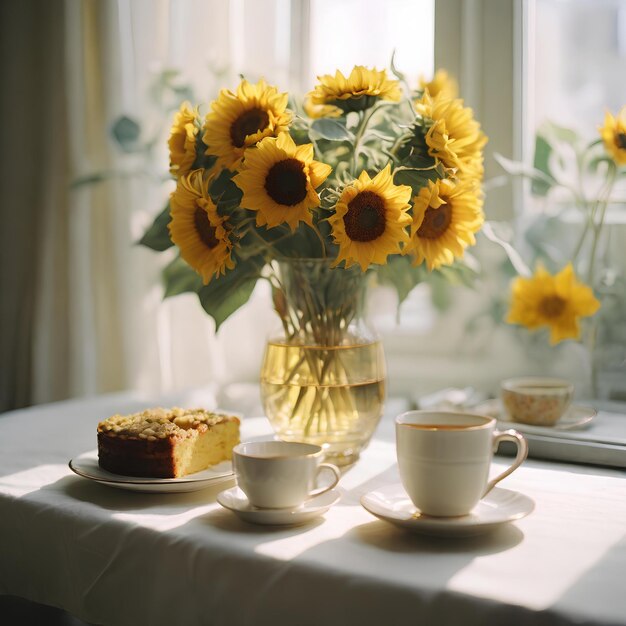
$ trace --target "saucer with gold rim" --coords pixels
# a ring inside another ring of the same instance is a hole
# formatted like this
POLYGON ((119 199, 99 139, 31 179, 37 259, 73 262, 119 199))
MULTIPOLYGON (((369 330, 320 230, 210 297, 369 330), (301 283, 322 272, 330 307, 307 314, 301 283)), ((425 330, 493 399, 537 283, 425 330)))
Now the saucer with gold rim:
POLYGON ((336 489, 332 489, 306 501, 299 507, 279 509, 260 508, 252 506, 244 493, 238 486, 221 492, 217 496, 218 504, 231 511, 243 520, 250 523, 266 525, 286 526, 302 524, 325 513, 334 504, 340 499, 340 492, 336 489))
POLYGON ((468 536, 486 533, 504 524, 523 518, 534 510, 534 501, 526 495, 510 490, 496 487, 483 498, 468 515, 453 517, 435 517, 422 514, 411 501, 400 483, 385 486, 361 496, 361 505, 369 512, 380 519, 413 532, 438 536, 468 536))

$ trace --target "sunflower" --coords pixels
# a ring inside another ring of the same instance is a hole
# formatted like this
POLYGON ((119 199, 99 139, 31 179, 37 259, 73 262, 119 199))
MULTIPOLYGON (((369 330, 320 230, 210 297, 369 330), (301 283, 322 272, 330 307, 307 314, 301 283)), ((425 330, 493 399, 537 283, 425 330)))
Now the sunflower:
POLYGON ((606 149, 609 154, 618 165, 626 165, 626 106, 624 106, 616 118, 610 112, 606 111, 604 126, 600 128, 600 133, 606 149))
POLYGON ((197 110, 192 108, 188 102, 184 102, 175 116, 173 124, 171 128, 168 144, 170 153, 170 173, 175 176, 181 176, 188 173, 191 168, 196 157, 196 139, 199 129, 198 123, 199 118, 197 110))
POLYGON ((534 275, 530 278, 517 277, 512 283, 512 298, 509 312, 506 319, 508 323, 521 324, 532 330, 545 326, 550 328, 550 343, 553 345, 565 339, 577 339, 580 335, 579 318, 593 315, 600 308, 600 302, 594 297, 592 288, 577 280, 571 263, 553 277, 542 267, 538 267, 534 275))
POLYGON ((305 113, 311 118, 315 119, 325 117, 335 118, 343 115, 342 109, 336 106, 320 104, 314 104, 310 92, 304 99, 303 106, 305 113))
POLYGON ((195 170, 187 175, 179 177, 176 189, 170 197, 171 220, 168 226, 172 241, 179 247, 181 256, 202 278, 204 284, 208 284, 214 275, 217 276, 234 267, 234 263, 231 257, 232 243, 224 226, 226 219, 218 215, 217 210, 208 193, 208 182, 203 181, 202 170, 195 170))
POLYGON ((339 248, 334 266, 345 260, 346 268, 358 262, 364 272, 371 263, 386 264, 388 254, 401 253, 400 245, 409 241, 406 228, 412 220, 408 212, 411 187, 403 185, 394 185, 389 164, 383 169, 372 180, 367 172, 363 171, 359 178, 346 187, 340 197, 335 208, 335 212, 328 220, 332 228, 332 238, 339 248))
POLYGON ((414 264, 418 265, 425 261, 429 270, 453 263, 454 259, 462 256, 466 247, 475 244, 475 234, 483 224, 482 200, 477 186, 467 183, 455 183, 447 179, 428 182, 428 186, 421 189, 418 195, 413 198, 414 203, 410 242, 404 249, 404 253, 410 253, 414 258, 414 264))
POLYGON ((428 92, 430 96, 434 98, 441 93, 445 95, 446 98, 453 99, 458 97, 458 82, 450 76, 445 70, 441 69, 436 72, 431 81, 426 81, 425 77, 420 77, 419 86, 422 91, 428 92))
POLYGON ((318 77, 319 83, 306 97, 308 114, 311 110, 316 118, 328 114, 335 116, 337 107, 344 112, 361 111, 373 106, 378 99, 393 101, 401 101, 402 93, 398 81, 388 79, 385 70, 380 71, 360 66, 355 66, 347 79, 338 69, 334 75, 323 75, 318 77), (333 108, 315 109, 316 104, 333 108))
POLYGON ((207 147, 206 154, 217 155, 217 165, 233 170, 240 165, 245 149, 254 145, 266 137, 275 137, 288 130, 291 120, 291 115, 286 109, 288 98, 288 93, 279 93, 275 87, 269 86, 262 79, 255 85, 243 80, 237 89, 236 93, 223 89, 211 106, 212 111, 206 117, 203 140, 207 147))
POLYGON ((429 154, 441 161, 444 167, 469 175, 473 178, 482 178, 483 170, 483 157, 482 150, 487 141, 487 137, 482 133, 479 123, 474 119, 472 109, 463 106, 463 101, 459 99, 449 99, 443 91, 433 98, 429 93, 424 93, 423 97, 416 103, 416 110, 422 116, 428 129, 425 136, 429 154))
POLYGON ((242 170, 232 179, 243 192, 241 206, 256 211, 256 226, 266 225, 269 229, 286 222, 294 231, 301 220, 312 226, 311 209, 320 206, 320 198, 315 189, 321 185, 331 172, 331 166, 313 160, 314 152, 312 143, 298 146, 287 132, 276 138, 269 137, 262 140, 255 149, 246 151, 242 170))

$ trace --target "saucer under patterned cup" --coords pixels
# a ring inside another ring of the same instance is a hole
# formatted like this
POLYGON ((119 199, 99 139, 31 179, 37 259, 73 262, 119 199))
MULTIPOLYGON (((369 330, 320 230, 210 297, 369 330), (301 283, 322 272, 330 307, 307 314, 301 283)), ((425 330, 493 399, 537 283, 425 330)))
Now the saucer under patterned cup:
POLYGON ((494 399, 482 403, 476 406, 473 410, 479 413, 491 416, 496 418, 499 427, 509 428, 513 427, 523 433, 532 434, 545 434, 554 431, 568 431, 581 430, 588 427, 597 415, 597 411, 593 407, 584 405, 572 404, 555 424, 551 426, 532 425, 513 421, 503 408, 500 399, 494 399))

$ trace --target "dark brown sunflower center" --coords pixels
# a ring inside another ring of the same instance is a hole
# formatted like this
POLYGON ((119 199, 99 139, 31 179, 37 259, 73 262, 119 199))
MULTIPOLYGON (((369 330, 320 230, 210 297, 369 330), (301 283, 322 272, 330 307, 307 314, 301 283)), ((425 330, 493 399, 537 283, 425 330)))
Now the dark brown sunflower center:
POLYGON ((295 205, 304 200, 307 194, 307 179, 304 169, 304 164, 296 158, 288 158, 274 164, 269 171, 265 180, 265 189, 269 196, 277 203, 282 205, 291 206, 295 205))
POLYGON ((230 134, 233 145, 239 148, 244 146, 246 137, 263 130, 268 126, 269 120, 269 116, 265 110, 258 108, 253 108, 242 113, 232 124, 230 128, 230 134))
POLYGON ((348 210, 344 218, 344 223, 346 234, 352 241, 366 242, 373 241, 379 237, 384 233, 386 225, 385 214, 385 203, 383 198, 374 192, 368 191, 364 191, 357 194, 348 204, 348 210))
POLYGON ((555 318, 560 316, 564 309, 567 301, 556 295, 543 298, 539 305, 540 312, 547 318, 555 318))
POLYGON ((417 236, 426 239, 436 239, 440 237, 447 231, 452 219, 452 207, 448 204, 443 204, 437 209, 429 207, 426 211, 421 225, 417 232, 417 236))
POLYGON ((211 249, 217 246, 219 242, 216 237, 216 230, 210 223, 206 211, 201 208, 196 208, 194 215, 194 225, 200 239, 209 249, 211 249))
POLYGON ((626 133, 622 132, 616 134, 615 139, 616 144, 619 149, 623 149, 626 150, 626 133))

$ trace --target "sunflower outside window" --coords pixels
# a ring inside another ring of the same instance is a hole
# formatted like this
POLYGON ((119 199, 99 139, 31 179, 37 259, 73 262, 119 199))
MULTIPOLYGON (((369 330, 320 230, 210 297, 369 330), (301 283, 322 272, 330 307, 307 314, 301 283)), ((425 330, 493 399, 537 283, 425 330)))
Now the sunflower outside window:
POLYGON ((539 215, 524 234, 531 244, 532 256, 527 262, 517 253, 513 264, 518 274, 511 282, 506 304, 508 311, 506 321, 546 336, 552 346, 569 340, 581 343, 585 349, 591 378, 583 386, 588 394, 598 397, 599 373, 604 364, 605 353, 610 356, 609 367, 623 371, 625 361, 619 334, 626 309, 624 281, 608 262, 607 247, 610 234, 606 216, 619 180, 626 173, 626 106, 618 114, 606 111, 603 125, 598 124, 596 136, 590 140, 583 139, 575 130, 545 122, 536 135, 533 166, 514 162, 497 155, 498 161, 509 174, 530 179, 530 189, 537 198, 550 199, 561 198, 567 208, 551 217, 539 215), (565 242, 559 239, 560 232, 569 228, 577 231, 574 238, 563 235, 565 242), (574 172, 574 177, 567 176, 566 163, 574 172), (567 217, 567 211, 576 218, 567 217))

